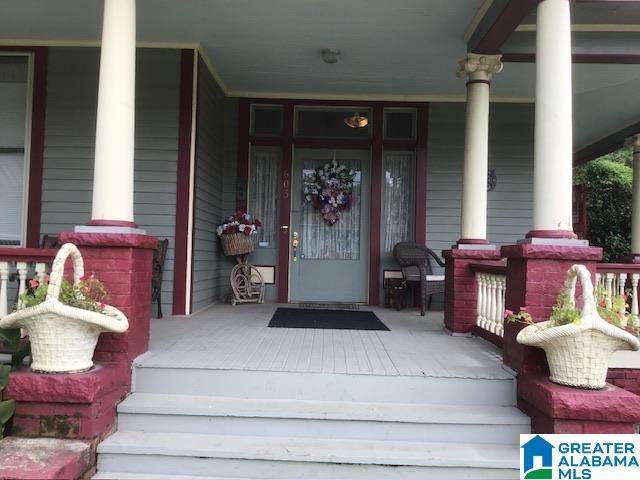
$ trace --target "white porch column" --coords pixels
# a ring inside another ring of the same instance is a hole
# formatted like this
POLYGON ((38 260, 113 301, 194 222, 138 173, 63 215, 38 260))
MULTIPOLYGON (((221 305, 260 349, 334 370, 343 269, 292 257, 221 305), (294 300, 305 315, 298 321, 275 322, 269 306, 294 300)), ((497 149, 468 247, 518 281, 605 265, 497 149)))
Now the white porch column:
POLYGON ((457 74, 461 78, 468 78, 467 85, 466 129, 465 140, 463 186, 461 221, 461 237, 458 244, 486 244, 487 204, 488 139, 490 91, 490 79, 493 73, 501 72, 502 68, 501 55, 484 55, 469 53, 465 60, 460 61, 457 74))
POLYGON ((572 159, 573 155, 572 134, 572 75, 570 5, 568 0, 542 0, 537 8, 535 129, 533 231, 529 232, 528 237, 574 238, 572 225, 572 159))
POLYGON ((632 228, 631 251, 631 255, 635 257, 640 256, 640 134, 638 134, 633 137, 632 147, 633 145, 633 179, 632 202, 632 228))
POLYGON ((136 0, 104 0, 104 10, 98 98, 92 214, 90 225, 105 225, 136 226, 133 222, 134 160, 136 32, 136 0))

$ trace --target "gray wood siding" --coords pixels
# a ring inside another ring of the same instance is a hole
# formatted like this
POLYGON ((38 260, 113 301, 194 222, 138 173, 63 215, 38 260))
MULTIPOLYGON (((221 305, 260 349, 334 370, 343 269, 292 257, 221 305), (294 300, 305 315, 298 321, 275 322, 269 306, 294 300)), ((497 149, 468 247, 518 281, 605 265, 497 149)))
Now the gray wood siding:
POLYGON ((217 226, 235 209, 236 135, 237 123, 236 102, 226 98, 203 62, 199 62, 196 164, 196 174, 194 232, 192 310, 197 311, 217 301, 230 290, 229 283, 229 275, 233 262, 223 255, 216 231, 217 226))
MULTIPOLYGON (((41 234, 55 234, 87 222, 90 217, 92 190, 98 79, 99 52, 96 48, 51 48, 49 52, 42 215, 41 234)), ((135 221, 151 235, 170 239, 162 290, 163 310, 167 313, 171 312, 173 277, 178 127, 180 74, 180 50, 139 49, 137 65, 135 178, 135 221)))
MULTIPOLYGON (((533 141, 534 107, 530 104, 492 104, 490 114, 489 169, 495 169, 497 176, 497 187, 488 194, 488 241, 498 245, 512 243, 521 238, 531 229, 533 194, 532 186, 533 166, 533 141)), ((465 104, 443 103, 430 104, 427 167, 427 244, 436 251, 447 249, 459 239, 465 126, 465 104)))

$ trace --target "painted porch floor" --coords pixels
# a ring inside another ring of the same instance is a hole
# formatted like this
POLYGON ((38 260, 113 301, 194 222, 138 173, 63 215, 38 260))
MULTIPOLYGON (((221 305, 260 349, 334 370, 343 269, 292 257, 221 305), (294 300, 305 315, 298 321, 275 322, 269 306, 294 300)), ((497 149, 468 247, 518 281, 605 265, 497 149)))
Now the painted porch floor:
POLYGON ((443 312, 431 311, 421 318, 418 311, 410 309, 399 311, 373 307, 362 307, 363 310, 372 310, 392 331, 369 331, 267 328, 273 312, 281 305, 265 304, 261 305, 216 305, 188 317, 169 317, 152 320, 150 351, 137 359, 136 365, 144 367, 193 368, 232 370, 331 373, 366 375, 506 379, 513 378, 502 368, 500 353, 496 348, 481 339, 449 335, 443 328, 443 312))

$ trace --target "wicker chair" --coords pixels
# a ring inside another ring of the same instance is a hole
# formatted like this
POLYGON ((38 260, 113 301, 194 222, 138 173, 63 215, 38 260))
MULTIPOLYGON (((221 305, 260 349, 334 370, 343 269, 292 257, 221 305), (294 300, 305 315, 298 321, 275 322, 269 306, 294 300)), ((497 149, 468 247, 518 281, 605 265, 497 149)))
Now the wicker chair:
POLYGON ((425 306, 430 309, 433 294, 440 293, 444 293, 445 287, 445 279, 444 275, 433 275, 432 261, 435 261, 439 266, 444 267, 444 263, 436 253, 424 245, 413 242, 401 242, 394 246, 393 253, 395 260, 402 269, 404 279, 408 285, 420 286, 421 311, 421 315, 425 316, 425 306))

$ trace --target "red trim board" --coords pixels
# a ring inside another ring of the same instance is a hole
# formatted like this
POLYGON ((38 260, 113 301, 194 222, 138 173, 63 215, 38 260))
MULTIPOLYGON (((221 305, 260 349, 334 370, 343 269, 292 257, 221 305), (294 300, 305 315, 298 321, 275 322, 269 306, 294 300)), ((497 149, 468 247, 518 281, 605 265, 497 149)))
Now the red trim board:
POLYGON ((15 47, 1 46, 0 51, 5 52, 33 53, 33 74, 30 146, 29 173, 26 227, 26 247, 37 249, 40 245, 40 232, 42 203, 42 189, 44 154, 45 123, 46 115, 46 94, 48 59, 48 47, 15 47))
POLYGON ((186 307, 187 269, 191 267, 188 265, 189 219, 191 209, 190 198, 191 144, 193 125, 193 101, 194 61, 195 51, 191 49, 184 49, 181 54, 180 97, 178 151, 176 208, 175 248, 173 295, 173 315, 186 315, 186 307))

